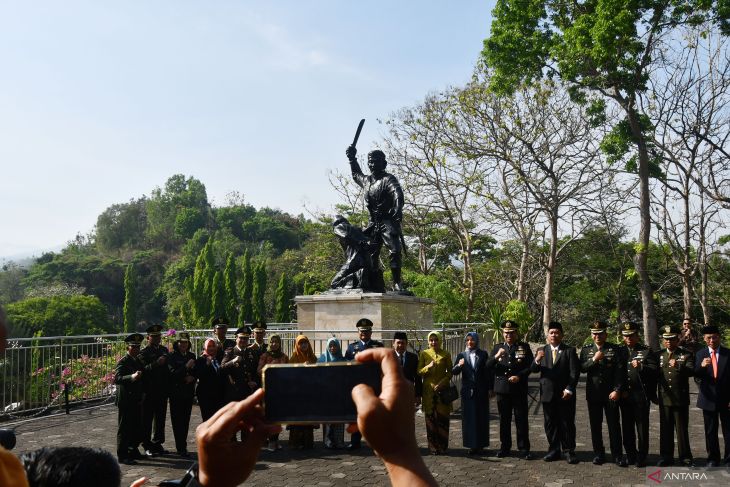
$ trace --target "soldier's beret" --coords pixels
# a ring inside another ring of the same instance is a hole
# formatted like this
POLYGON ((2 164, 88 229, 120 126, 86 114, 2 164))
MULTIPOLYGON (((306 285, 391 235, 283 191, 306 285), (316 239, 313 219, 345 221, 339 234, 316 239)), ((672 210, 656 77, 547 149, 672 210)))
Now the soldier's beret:
POLYGON ((373 323, 370 319, 366 318, 362 318, 357 321, 356 326, 357 329, 363 331, 371 331, 372 327, 373 327, 373 323))
POLYGON ((501 325, 502 331, 510 332, 511 331, 517 331, 518 329, 518 324, 511 320, 504 320, 501 325))
POLYGON ((393 340, 407 340, 407 335, 405 332, 399 331, 397 332, 395 332, 393 336, 393 340))
POLYGON ((701 333, 704 335, 709 334, 718 334, 720 333, 719 328, 717 325, 706 325, 701 329, 701 333))
POLYGON ((621 334, 624 336, 630 336, 634 334, 638 333, 639 329, 638 328, 638 324, 634 322, 625 322, 621 324, 621 334))
POLYGON ((226 329, 229 325, 228 321, 225 317, 221 316, 217 316, 219 317, 215 317, 212 321, 212 324, 214 328, 219 328, 226 327, 226 329))
POLYGON ((143 335, 139 333, 134 333, 129 335, 123 340, 130 346, 140 346, 143 340, 143 335))
POLYGON ((177 334, 177 341, 180 342, 190 342, 190 336, 188 332, 181 332, 177 334))
POLYGON ((251 331, 250 327, 246 325, 246 326, 241 327, 236 330, 236 337, 248 337, 251 335, 251 331))
POLYGON ((158 336, 161 334, 162 326, 158 324, 153 324, 146 328, 146 333, 147 331, 148 336, 158 336))
POLYGON ((590 330, 592 334, 600 334, 606 332, 607 328, 607 323, 606 323, 602 321, 594 321, 590 326, 590 330))
POLYGON ((660 328, 662 338, 666 339, 670 339, 677 338, 680 332, 679 327, 672 325, 665 325, 660 328))
POLYGON ((253 324, 253 331, 256 332, 265 332, 267 328, 267 324, 265 322, 261 321, 255 321, 253 324))

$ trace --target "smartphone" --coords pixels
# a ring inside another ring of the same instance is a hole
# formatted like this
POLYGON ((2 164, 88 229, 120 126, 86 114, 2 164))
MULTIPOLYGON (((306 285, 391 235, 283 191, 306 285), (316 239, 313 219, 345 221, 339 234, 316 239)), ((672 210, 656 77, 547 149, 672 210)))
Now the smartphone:
POLYGON ((356 384, 368 384, 379 396, 381 389, 381 368, 379 363, 360 363, 354 362, 319 363, 310 365, 302 364, 274 364, 265 366, 262 372, 265 418, 271 423, 301 424, 338 423, 356 423, 357 411, 350 394, 356 384))

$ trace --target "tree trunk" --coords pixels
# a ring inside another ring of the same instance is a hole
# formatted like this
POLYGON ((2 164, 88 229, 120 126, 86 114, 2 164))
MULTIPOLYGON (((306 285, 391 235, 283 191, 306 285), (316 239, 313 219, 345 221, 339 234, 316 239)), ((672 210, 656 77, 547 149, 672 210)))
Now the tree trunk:
POLYGON ((652 285, 650 281, 647 266, 651 224, 650 205, 649 170, 649 159, 647 147, 642 133, 638 117, 632 102, 629 102, 626 111, 632 134, 636 141, 639 160, 638 168, 640 188, 640 201, 639 205, 640 217, 640 226, 639 239, 634 260, 635 269, 639 278, 640 292, 642 300, 644 335, 645 343, 655 350, 659 350, 659 344, 657 332, 657 327, 652 285))
POLYGON ((547 336, 549 323, 552 321, 552 303, 553 285, 555 264, 557 255, 558 237, 558 225, 557 210, 551 217, 551 237, 548 261, 545 270, 546 270, 545 283, 543 293, 543 328, 545 336, 547 336))
POLYGON ((523 239, 522 246, 522 252, 517 281, 517 300, 524 302, 527 302, 527 289, 526 276, 529 258, 529 250, 531 234, 529 238, 523 239))

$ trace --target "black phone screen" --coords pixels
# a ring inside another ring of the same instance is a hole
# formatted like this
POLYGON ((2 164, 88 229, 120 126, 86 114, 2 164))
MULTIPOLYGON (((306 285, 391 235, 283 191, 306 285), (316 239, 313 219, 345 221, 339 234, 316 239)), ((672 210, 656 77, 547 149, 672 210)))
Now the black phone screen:
POLYGON ((381 368, 379 363, 336 362, 307 365, 297 364, 293 365, 285 364, 268 365, 263 370, 265 418, 270 422, 296 424, 339 423, 351 423, 356 421, 357 413, 351 397, 351 391, 355 385, 363 383, 373 388, 376 395, 380 394, 381 386, 381 368))

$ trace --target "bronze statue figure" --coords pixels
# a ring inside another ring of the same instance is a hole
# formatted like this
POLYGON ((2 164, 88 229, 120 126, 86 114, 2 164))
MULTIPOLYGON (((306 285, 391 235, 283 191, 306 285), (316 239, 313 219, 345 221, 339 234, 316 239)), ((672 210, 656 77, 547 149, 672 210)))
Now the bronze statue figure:
POLYGON ((353 225, 341 215, 337 215, 333 225, 333 231, 338 237, 347 259, 331 282, 331 289, 361 289, 366 292, 385 292, 383 274, 377 262, 373 261, 372 256, 373 246, 368 238, 361 229, 353 225))
POLYGON ((379 256, 380 250, 383 245, 388 249, 388 258, 393 280, 393 291, 407 293, 403 286, 401 275, 403 244, 403 238, 401 228, 402 214, 404 202, 402 189, 396 177, 385 171, 387 163, 385 155, 381 150, 373 150, 368 155, 368 164, 370 175, 364 175, 356 158, 357 150, 354 144, 347 148, 346 154, 349 161, 353 178, 357 184, 365 190, 365 200, 369 215, 369 222, 363 232, 370 242, 369 246, 372 263, 379 268, 379 256))

